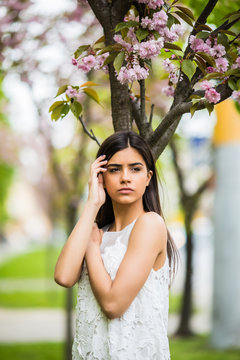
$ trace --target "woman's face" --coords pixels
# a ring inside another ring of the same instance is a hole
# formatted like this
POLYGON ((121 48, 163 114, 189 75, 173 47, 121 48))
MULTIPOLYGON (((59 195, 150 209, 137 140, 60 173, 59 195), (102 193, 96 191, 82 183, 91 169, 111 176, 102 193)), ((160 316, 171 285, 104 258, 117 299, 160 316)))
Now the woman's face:
POLYGON ((130 204, 139 200, 141 200, 147 186, 151 180, 152 172, 147 170, 146 164, 143 158, 137 150, 131 147, 129 147, 115 153, 109 160, 106 166, 107 167, 107 171, 103 173, 104 184, 107 191, 113 202, 121 204, 130 204))

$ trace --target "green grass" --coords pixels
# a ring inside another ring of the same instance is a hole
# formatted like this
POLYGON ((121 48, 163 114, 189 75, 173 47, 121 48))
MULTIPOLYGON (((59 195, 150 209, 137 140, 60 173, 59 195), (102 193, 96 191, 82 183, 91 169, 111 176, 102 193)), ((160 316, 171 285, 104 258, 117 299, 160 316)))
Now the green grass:
POLYGON ((0 344, 0 358, 3 360, 64 360, 64 347, 62 343, 40 343, 36 344, 16 344, 10 345, 4 344, 0 344))
POLYGON ((0 278, 42 278, 44 277, 49 278, 53 278, 55 265, 58 257, 61 251, 61 249, 50 246, 46 247, 19 255, 11 259, 4 263, 0 267, 0 278))
POLYGON ((189 339, 170 339, 170 344, 171 360, 240 360, 240 350, 234 350, 222 351, 211 349, 208 343, 208 339, 204 336, 199 336, 197 337, 193 337, 189 339))
MULTIPOLYGON (((66 291, 64 289, 60 289, 60 291, 35 292, 14 292, 8 293, 0 292, 0 307, 11 308, 65 308, 65 302, 66 294, 65 296, 66 291)), ((74 290, 74 302, 73 306, 76 306, 77 288, 75 285, 74 290)))
MULTIPOLYGON (((171 360, 239 360, 240 356, 240 350, 218 351, 209 348, 206 336, 200 336, 198 337, 194 337, 190 339, 170 339, 170 344, 171 360)), ((37 344, 0 344, 0 358, 4 360, 64 360, 64 345, 61 343, 39 343, 37 344)))

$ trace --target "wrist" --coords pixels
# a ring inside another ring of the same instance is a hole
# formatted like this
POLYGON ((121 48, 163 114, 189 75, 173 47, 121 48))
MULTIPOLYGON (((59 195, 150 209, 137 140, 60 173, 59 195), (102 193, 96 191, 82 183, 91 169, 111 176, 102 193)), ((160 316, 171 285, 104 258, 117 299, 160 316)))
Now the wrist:
POLYGON ((96 216, 98 212, 101 206, 101 205, 96 203, 94 200, 88 199, 85 205, 85 208, 89 211, 93 212, 96 216))

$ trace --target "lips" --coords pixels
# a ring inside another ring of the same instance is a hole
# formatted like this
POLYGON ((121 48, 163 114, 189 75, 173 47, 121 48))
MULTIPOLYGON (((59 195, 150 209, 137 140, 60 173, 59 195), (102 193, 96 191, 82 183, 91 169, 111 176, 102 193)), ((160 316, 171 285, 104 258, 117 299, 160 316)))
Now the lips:
POLYGON ((119 192, 124 193, 130 193, 134 190, 130 188, 122 188, 118 190, 119 192))

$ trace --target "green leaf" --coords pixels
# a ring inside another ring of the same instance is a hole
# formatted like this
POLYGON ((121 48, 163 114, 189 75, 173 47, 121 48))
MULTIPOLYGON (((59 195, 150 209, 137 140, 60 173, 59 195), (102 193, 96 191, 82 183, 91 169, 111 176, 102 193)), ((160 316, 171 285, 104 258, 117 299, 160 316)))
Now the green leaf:
POLYGON ((191 10, 188 8, 181 6, 178 5, 174 7, 178 8, 182 13, 183 13, 185 14, 193 20, 195 20, 194 16, 191 10))
POLYGON ((63 101, 58 101, 54 102, 51 106, 50 105, 49 112, 51 112, 57 107, 63 104, 65 102, 63 101))
POLYGON ((196 36, 196 37, 201 39, 205 39, 209 37, 209 33, 205 31, 203 32, 198 32, 196 36))
POLYGON ((83 45, 79 47, 78 48, 74 53, 74 56, 76 59, 80 57, 81 54, 91 48, 90 45, 83 45))
POLYGON ((224 73, 225 76, 235 75, 234 76, 240 77, 240 70, 238 69, 231 69, 224 73))
POLYGON ((136 32, 136 36, 139 42, 140 42, 146 38, 149 34, 149 33, 148 29, 139 28, 136 32))
POLYGON ((139 26, 139 22, 133 21, 129 21, 127 22, 122 22, 116 25, 115 30, 115 32, 117 32, 125 28, 127 28, 139 26))
POLYGON ((214 104, 210 103, 206 101, 205 103, 204 101, 204 104, 206 108, 208 111, 209 115, 211 115, 211 113, 214 109, 214 104))
POLYGON ((83 91, 85 93, 91 98, 99 104, 100 104, 99 96, 98 95, 96 91, 90 88, 84 88, 83 91))
POLYGON ((105 47, 105 43, 103 42, 99 43, 97 43, 93 45, 93 49, 96 50, 103 49, 105 47))
POLYGON ((170 49, 177 50, 183 52, 180 46, 178 46, 178 45, 166 42, 164 44, 164 48, 166 49, 170 49))
POLYGON ((215 61, 213 57, 203 52, 198 52, 195 54, 197 54, 208 63, 212 66, 215 67, 216 65, 215 61))
POLYGON ((197 109, 198 105, 199 102, 196 102, 191 106, 190 110, 191 116, 192 118, 194 114, 197 109))
POLYGON ((225 74, 224 74, 217 72, 213 72, 208 74, 203 78, 206 80, 210 80, 212 79, 225 77, 225 74))
POLYGON ((114 52, 110 54, 105 60, 103 65, 105 66, 106 65, 112 62, 112 60, 113 62, 115 58, 118 54, 118 52, 114 52))
POLYGON ((121 67, 125 58, 125 54, 122 50, 115 58, 113 64, 114 67, 117 72, 119 73, 121 67))
POLYGON ((229 78, 231 79, 228 79, 228 85, 234 92, 234 90, 238 90, 238 87, 236 83, 233 79, 229 78))
POLYGON ((231 15, 229 19, 228 18, 229 23, 234 22, 232 21, 239 20, 240 18, 240 14, 238 11, 238 14, 231 15))
POLYGON ((66 102, 62 110, 61 116, 62 118, 66 116, 68 113, 70 109, 70 107, 66 102))
POLYGON ((113 45, 109 45, 109 46, 103 48, 98 54, 103 54, 110 51, 113 51, 113 45))
POLYGON ((191 26, 193 27, 193 25, 192 21, 190 17, 184 13, 180 11, 176 11, 175 13, 182 19, 191 26))
POLYGON ((175 19, 176 19, 173 15, 169 14, 168 15, 167 27, 170 29, 173 24, 175 23, 175 19))
POLYGON ((155 40, 158 40, 161 35, 156 31, 155 30, 151 33, 153 33, 155 40))
POLYGON ((233 12, 231 12, 225 15, 222 19, 222 20, 227 19, 233 15, 238 14, 239 14, 239 10, 233 12))
POLYGON ((105 42, 105 36, 104 35, 100 37, 95 43, 95 44, 105 42))
POLYGON ((98 86, 98 84, 94 82, 90 81, 88 81, 86 82, 81 85, 80 84, 80 89, 81 87, 90 86, 98 86))
POLYGON ((196 68, 196 67, 192 60, 183 60, 182 63, 182 65, 181 69, 189 79, 190 82, 191 80, 191 79, 195 72, 196 68))
POLYGON ((59 88, 57 93, 55 97, 59 96, 60 95, 65 92, 68 86, 69 85, 64 85, 59 88))
POLYGON ((64 115, 64 111, 67 111, 63 108, 65 108, 65 104, 63 101, 62 104, 60 104, 57 106, 52 110, 51 119, 57 121, 61 116, 62 118, 62 112, 64 115))
POLYGON ((236 37, 236 33, 233 32, 233 31, 221 29, 220 31, 219 29, 219 33, 224 33, 229 35, 232 36, 236 37))
POLYGON ((75 101, 72 104, 71 102, 70 108, 75 117, 78 118, 82 111, 82 106, 79 102, 75 101))
POLYGON ((190 96, 190 99, 199 99, 203 98, 199 95, 194 94, 190 96))
POLYGON ((226 51, 228 50, 230 46, 229 45, 229 41, 227 36, 223 33, 219 33, 218 36, 218 43, 222 44, 225 47, 226 51))
POLYGON ((198 32, 204 30, 209 31, 211 31, 209 32, 213 31, 211 27, 205 24, 201 24, 199 25, 194 29, 198 32))
POLYGON ((198 67, 202 72, 205 76, 207 74, 205 70, 206 66, 205 63, 203 67, 202 63, 197 59, 194 59, 194 60, 198 67))

